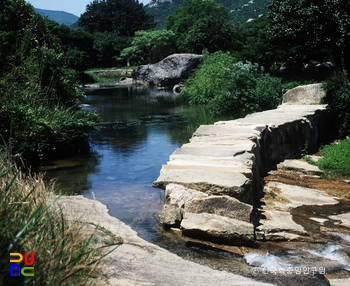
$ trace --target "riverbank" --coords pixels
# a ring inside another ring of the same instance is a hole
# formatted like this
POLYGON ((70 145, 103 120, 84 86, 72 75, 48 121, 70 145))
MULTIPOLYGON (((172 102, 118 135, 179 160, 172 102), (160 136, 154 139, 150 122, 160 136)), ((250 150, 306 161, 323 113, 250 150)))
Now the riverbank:
MULTIPOLYGON (((116 236, 121 237, 124 243, 102 260, 101 268, 104 273, 104 279, 98 282, 98 285, 122 286, 141 285, 190 285, 194 286, 206 285, 213 286, 217 285, 228 286, 234 285, 259 286, 272 286, 273 284, 256 281, 253 279, 225 271, 214 270, 207 266, 203 266, 183 259, 176 255, 144 240, 139 237, 136 232, 119 220, 109 215, 107 207, 95 200, 90 200, 81 196, 63 196, 58 200, 67 218, 73 220, 82 220, 93 225, 98 225, 108 230, 116 236)), ((253 274, 247 273, 245 274, 252 276, 253 274)))
MULTIPOLYGON (((269 231, 272 228, 264 228, 269 230, 265 232, 265 239, 264 234, 260 236, 260 240, 258 241, 258 245, 253 246, 253 248, 232 246, 228 247, 221 246, 217 244, 204 243, 199 240, 185 238, 184 243, 191 252, 196 253, 198 250, 198 246, 203 247, 203 244, 209 250, 198 255, 197 259, 191 254, 187 256, 179 251, 179 255, 183 255, 187 259, 191 259, 196 263, 190 267, 197 265, 199 269, 203 269, 200 264, 207 264, 212 270, 219 271, 225 270, 225 272, 246 277, 250 279, 262 281, 265 283, 270 283, 274 285, 317 285, 328 285, 326 281, 328 276, 318 273, 316 276, 312 275, 306 275, 302 276, 294 273, 292 281, 290 281, 290 276, 279 275, 277 276, 264 274, 260 263, 270 263, 277 260, 279 264, 269 265, 271 267, 275 267, 279 266, 282 268, 286 265, 284 259, 291 259, 287 263, 295 267, 301 266, 310 267, 316 266, 315 260, 309 260, 305 259, 306 256, 305 251, 309 250, 310 240, 306 241, 284 241, 289 238, 288 234, 284 234, 284 240, 281 241, 281 235, 278 233, 269 231), (215 263, 209 259, 206 262, 202 261, 202 256, 210 255, 214 250, 217 251, 228 258, 219 260, 215 263), (291 254, 287 258, 285 254, 290 252, 295 253, 294 249, 301 250, 295 255, 291 254), (303 263, 297 261, 299 256, 303 257, 303 263), (270 241, 264 241, 267 237, 270 241), (277 241, 274 240, 270 238, 277 238, 277 241), (246 256, 248 253, 252 253, 250 255, 246 256), (236 253, 234 254, 226 254, 228 253, 236 253), (290 262, 294 259, 294 263, 290 262)), ((216 143, 222 144, 220 151, 221 157, 228 152, 234 151, 235 156, 229 156, 225 159, 218 157, 214 158, 210 161, 211 167, 215 167, 215 163, 220 162, 218 159, 224 159, 220 161, 223 165, 220 169, 228 168, 232 168, 229 163, 232 158, 245 158, 250 155, 251 151, 242 153, 240 148, 246 145, 243 136, 248 135, 247 142, 250 140, 252 145, 252 138, 249 138, 249 130, 253 130, 255 136, 265 130, 265 132, 270 132, 274 131, 277 138, 281 137, 279 134, 284 134, 283 139, 289 141, 285 138, 295 138, 292 136, 286 136, 287 132, 281 132, 285 127, 285 131, 296 129, 302 131, 306 134, 310 131, 308 128, 317 133, 317 136, 321 136, 317 129, 312 129, 312 126, 317 126, 316 122, 319 121, 312 119, 312 110, 316 110, 320 107, 315 106, 297 107, 290 107, 291 111, 287 117, 281 116, 282 109, 278 109, 263 113, 269 121, 266 127, 262 119, 256 120, 256 115, 249 116, 249 117, 237 120, 239 123, 239 127, 235 128, 232 121, 221 122, 213 125, 203 126, 195 133, 190 143, 184 145, 187 147, 194 147, 192 148, 181 148, 183 152, 176 152, 173 162, 181 159, 184 163, 184 159, 187 155, 191 155, 188 151, 193 151, 199 148, 199 153, 194 155, 192 153, 191 167, 194 163, 198 165, 205 159, 205 150, 211 152, 209 157, 215 154, 212 147, 209 144, 205 146, 201 144, 208 142, 216 133, 217 137, 216 143), (282 121, 286 118, 297 118, 298 127, 294 128, 293 124, 284 122, 282 121), (254 131, 254 122, 257 122, 266 128, 260 128, 254 131), (233 148, 229 147, 230 142, 233 143, 245 143, 233 148), (305 118, 299 115, 308 109, 309 109, 305 118), (241 136, 241 140, 233 140, 236 135, 241 136), (270 112, 274 112, 276 117, 268 116, 270 112), (242 133, 232 132, 232 130, 236 130, 245 131, 242 133), (226 125, 230 128, 225 134, 224 130, 226 125), (204 131, 208 131, 209 129, 211 133, 207 135, 204 131), (251 120, 249 125, 245 120, 251 120), (280 121, 276 121, 277 117, 280 121), (276 128, 281 130, 276 130, 276 128)), ((140 248, 144 247, 144 242, 140 242, 142 246, 138 245, 135 249, 131 250, 129 245, 125 246, 125 249, 119 253, 121 253, 122 258, 118 256, 118 261, 112 259, 109 278, 116 283, 111 285, 128 285, 131 279, 134 284, 138 282, 143 283, 148 283, 152 285, 160 284, 161 285, 168 285, 167 282, 171 277, 177 277, 178 273, 182 273, 178 268, 176 273, 167 267, 156 270, 156 266, 148 275, 148 271, 149 264, 157 264, 159 260, 163 261, 167 260, 163 257, 164 249, 160 250, 163 254, 159 256, 156 254, 151 255, 145 250, 140 251, 140 248), (118 273, 122 273, 122 276, 118 275, 118 273), (123 258, 127 256, 127 260, 123 258), (151 260, 155 258, 155 262, 151 260), (117 263, 120 259, 121 263, 117 263), (145 261, 144 265, 141 261, 145 261), (138 281, 138 277, 141 277, 138 281)), ((274 195, 281 199, 280 201, 285 201, 284 194, 278 197, 278 191, 279 185, 278 187, 267 191, 266 199, 269 195, 273 202, 274 195)), ((335 271, 333 270, 340 266, 338 262, 327 264, 322 262, 322 265, 316 265, 322 267, 327 265, 327 275, 335 271)), ((108 180, 114 180, 113 177, 118 176, 116 172, 118 168, 114 168, 111 173, 104 173, 105 178, 108 180)), ((185 237, 179 235, 179 231, 174 231, 170 232, 164 232, 163 235, 168 237, 173 235, 173 233, 177 233, 178 240, 181 240, 185 237)), ((112 197, 108 201, 109 204, 111 199, 116 200, 116 197, 120 197, 120 194, 116 196, 115 182, 109 188, 114 191, 112 197)), ((299 137, 300 143, 298 149, 301 152, 305 147, 305 138, 299 137)), ((170 252, 176 252, 178 251, 176 243, 167 245, 170 252)), ((116 236, 119 232, 113 229, 113 223, 120 229, 123 229, 115 222, 104 225, 109 228, 112 228, 116 236)), ((87 205, 84 210, 88 213, 92 211, 93 207, 88 201, 84 201, 87 205)), ((323 247, 322 242, 312 244, 314 248, 310 250, 317 250, 318 247, 323 247)), ((137 169, 141 167, 139 161, 135 162, 135 158, 134 156, 132 169, 135 169, 135 164, 138 166, 137 169)), ((98 200, 103 202, 103 195, 94 191, 98 200)), ((248 175, 247 168, 242 165, 246 163, 243 159, 241 169, 245 170, 244 174, 248 175)), ((301 226, 297 229, 300 233, 291 233, 301 238, 301 226)), ((282 142, 281 144, 277 144, 279 152, 283 153, 282 142)), ((197 285, 184 279, 184 285, 197 285)), ((151 208, 143 199, 142 207, 151 208)), ((117 161, 113 158, 112 162, 108 161, 108 164, 116 165, 117 161)), ((235 281, 240 281, 240 277, 233 277, 231 275, 229 279, 235 279, 235 281)), ((266 145, 260 145, 260 148, 265 148, 270 141, 265 141, 266 145)), ((108 104, 110 105, 112 97, 108 96, 108 104)), ((126 234, 126 241, 128 241, 128 237, 132 237, 131 234, 126 234)), ((158 164, 154 162, 154 155, 152 155, 152 164, 158 164)), ((274 148, 268 148, 266 149, 259 149, 262 150, 274 150, 274 148)), ((70 203, 65 203, 66 208, 69 208, 70 203)), ((124 170, 121 176, 125 177, 126 173, 124 170)), ((152 246, 149 250, 157 252, 152 246)), ((203 281, 199 280, 198 285, 202 285, 203 281)), ((151 140, 152 144, 160 140, 151 140)), ((332 240, 336 240, 336 236, 332 235, 332 240)), ((198 168, 190 167, 186 169, 189 170, 198 168)), ((73 204, 76 204, 74 197, 72 197, 73 204)), ((67 213, 74 213, 73 209, 67 213)), ((110 209, 113 216, 115 216, 112 209, 110 209)), ((264 226, 271 225, 271 221, 264 226)), ((324 250, 331 250, 326 246, 324 250)), ((257 165, 257 160, 252 162, 257 165)), ((249 175, 244 177, 249 180, 249 175)), ((322 112, 318 112, 318 116, 322 114, 322 112)), ((181 263, 185 268, 189 267, 181 263)), ((226 285, 232 285, 231 281, 226 285)), ((335 199, 330 198, 333 203, 335 199)), ((159 156, 161 156, 160 151, 158 150, 159 156)), ((162 140, 162 145, 164 145, 164 140, 162 140)), ((312 144, 308 146, 312 149, 312 144)), ((106 188, 105 183, 102 188, 106 188)), ((107 222, 110 218, 105 218, 107 222)), ((123 170, 128 169, 124 166, 123 170)), ((138 236, 134 239, 140 239, 138 236)), ((263 156, 258 160, 262 160, 263 156)), ((165 162, 164 158, 161 162, 165 162)), ((99 185, 101 185, 101 181, 99 181, 99 185)), ((188 275, 186 271, 184 275, 188 275)), ((247 284, 251 286, 255 284, 247 284)), ((129 242, 132 244, 135 242, 129 242)), ((160 247, 154 247, 158 249, 160 247)), ((249 283, 255 283, 250 281, 249 283)))

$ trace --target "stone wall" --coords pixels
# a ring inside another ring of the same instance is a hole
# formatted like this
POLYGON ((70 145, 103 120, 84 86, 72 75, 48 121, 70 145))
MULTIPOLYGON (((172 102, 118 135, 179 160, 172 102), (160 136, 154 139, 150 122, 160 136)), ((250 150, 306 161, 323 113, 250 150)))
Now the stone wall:
POLYGON ((93 73, 97 75, 97 76, 104 77, 115 77, 124 76, 126 75, 131 76, 133 69, 117 69, 113 70, 98 70, 90 71, 93 73))
POLYGON ((261 183, 268 170, 275 168, 276 164, 286 159, 300 158, 303 152, 312 152, 317 150, 321 143, 329 140, 332 136, 330 122, 324 105, 286 105, 280 105, 277 109, 255 113, 244 118, 235 120, 218 122, 213 125, 200 126, 194 134, 189 143, 185 144, 171 155, 168 163, 162 167, 159 178, 154 182, 154 186, 165 189, 165 204, 162 216, 162 221, 166 227, 179 227, 185 235, 195 238, 234 245, 244 245, 253 244, 255 240, 255 227, 258 222, 256 216, 262 193, 262 187, 261 183))

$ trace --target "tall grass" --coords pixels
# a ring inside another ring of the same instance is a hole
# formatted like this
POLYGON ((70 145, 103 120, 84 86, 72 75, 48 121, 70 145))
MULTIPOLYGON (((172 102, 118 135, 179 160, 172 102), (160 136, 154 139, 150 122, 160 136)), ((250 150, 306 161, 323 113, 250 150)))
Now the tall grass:
POLYGON ((95 243, 99 240, 100 231, 97 227, 91 235, 87 235, 88 224, 74 222, 68 222, 63 216, 62 210, 57 206, 56 201, 50 195, 53 186, 47 187, 40 176, 30 176, 18 170, 10 161, 7 156, 1 151, 0 156, 0 285, 93 285, 102 272, 97 268, 100 261, 106 254, 105 248, 120 243, 111 234, 104 231, 103 233, 111 238, 107 241, 95 243), (35 275, 31 277, 9 277, 9 257, 10 252, 34 252, 35 256, 34 270, 35 275))

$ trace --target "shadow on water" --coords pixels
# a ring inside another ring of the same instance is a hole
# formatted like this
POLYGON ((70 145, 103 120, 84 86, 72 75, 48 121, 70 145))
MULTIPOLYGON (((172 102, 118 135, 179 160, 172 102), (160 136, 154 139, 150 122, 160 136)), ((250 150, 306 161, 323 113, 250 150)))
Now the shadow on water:
POLYGON ((111 215, 116 217, 134 228, 140 236, 150 241, 157 239, 162 236, 162 230, 158 220, 158 216, 163 207, 164 194, 162 190, 153 188, 152 184, 158 177, 162 164, 166 163, 173 152, 190 138, 201 123, 210 123, 215 122, 204 109, 186 107, 182 105, 172 91, 131 87, 118 87, 86 90, 86 100, 83 105, 85 109, 98 112, 101 118, 99 129, 93 132, 90 137, 92 153, 85 155, 76 156, 69 159, 79 163, 78 167, 47 172, 46 179, 57 179, 56 184, 61 192, 65 194, 82 194, 89 198, 94 198, 107 205, 111 215))

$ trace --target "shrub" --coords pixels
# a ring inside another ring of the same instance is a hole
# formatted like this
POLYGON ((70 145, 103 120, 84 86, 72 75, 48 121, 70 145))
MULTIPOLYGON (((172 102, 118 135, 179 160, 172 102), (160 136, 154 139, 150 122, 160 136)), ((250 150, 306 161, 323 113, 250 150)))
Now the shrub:
POLYGON ((215 116, 224 114, 236 117, 240 117, 250 113, 275 108, 281 103, 282 97, 281 79, 272 77, 264 72, 262 68, 255 64, 248 62, 237 62, 229 55, 221 52, 217 52, 211 55, 205 54, 202 65, 192 78, 186 82, 182 92, 182 96, 189 104, 196 105, 206 105, 215 116))
POLYGON ((45 186, 41 177, 25 175, 13 166, 1 150, 0 155, 0 244, 0 285, 91 285, 100 274, 97 267, 100 260, 107 254, 103 249, 112 245, 117 245, 121 242, 107 231, 103 231, 103 235, 107 235, 108 239, 103 242, 95 243, 100 236, 97 236, 99 229, 95 229, 91 235, 87 234, 87 224, 75 222, 69 222, 64 219, 61 209, 57 207, 49 192, 54 189, 45 186), (35 275, 31 277, 9 277, 9 257, 10 252, 34 252, 35 257, 34 268, 35 275))
POLYGON ((79 90, 75 71, 68 69, 66 63, 67 59, 51 29, 54 25, 47 19, 42 17, 34 11, 33 7, 23 1, 3 0, 0 12, 0 67, 0 144, 9 146, 17 157, 22 157, 28 164, 35 165, 47 155, 51 155, 56 150, 65 150, 64 154, 76 151, 87 145, 88 132, 94 125, 95 114, 89 115, 76 107, 77 103, 85 97, 79 90))
POLYGON ((27 103, 22 102, 16 97, 10 98, 6 96, 0 99, 0 132, 2 139, 11 149, 13 153, 20 157, 27 163, 31 165, 37 165, 44 159, 52 159, 58 156, 67 155, 86 150, 89 146, 87 140, 89 131, 95 127, 97 119, 96 113, 87 112, 76 107, 67 108, 58 106, 42 105, 40 99, 31 98, 28 96, 27 103))

